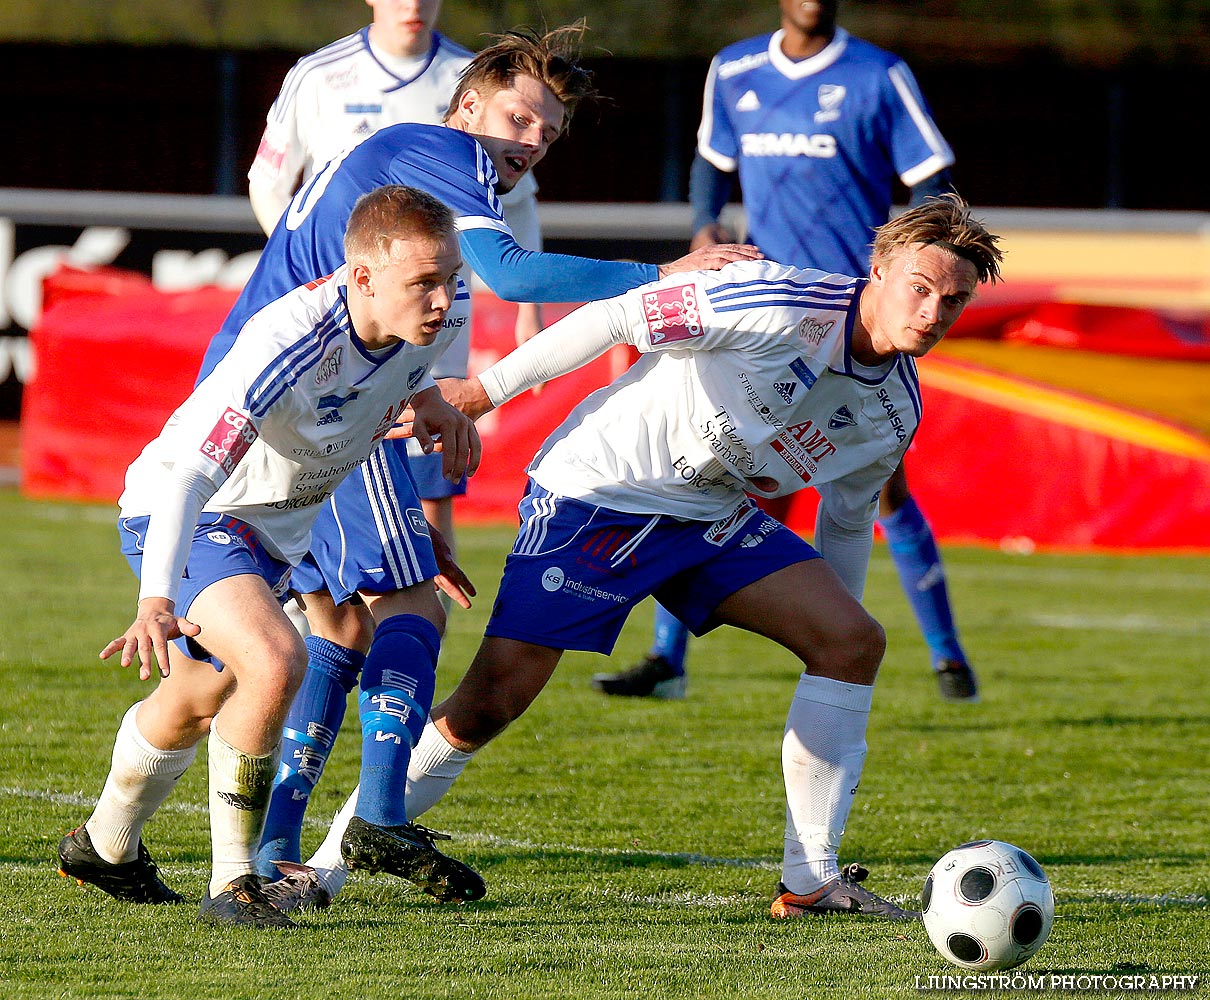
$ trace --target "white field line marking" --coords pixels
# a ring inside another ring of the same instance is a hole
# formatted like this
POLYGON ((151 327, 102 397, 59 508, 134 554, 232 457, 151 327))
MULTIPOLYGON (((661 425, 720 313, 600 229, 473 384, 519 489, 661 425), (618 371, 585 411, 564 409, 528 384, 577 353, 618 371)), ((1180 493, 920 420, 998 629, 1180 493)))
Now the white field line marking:
MULTIPOLYGON (((597 848, 505 838, 481 834, 455 834, 455 843, 496 848, 581 854, 595 856, 632 856, 667 860, 705 867, 724 867, 779 872, 781 866, 776 861, 717 857, 687 852, 668 852, 614 848, 597 848)), ((1104 903, 1123 905, 1153 905, 1161 907, 1210 907, 1210 895, 1147 894, 1094 890, 1058 894, 1059 904, 1104 903)), ((735 896, 683 893, 646 896, 624 892, 620 899, 646 905, 688 905, 723 907, 747 901, 735 896)), ((40 800, 92 809, 96 799, 75 793, 59 793, 0 786, 0 796, 40 800)), ((182 814, 204 815, 208 810, 201 804, 168 802, 161 809, 182 814)), ((209 870, 209 866, 170 864, 160 866, 167 871, 203 877, 209 870)), ((326 828, 327 823, 308 817, 303 821, 307 827, 326 828)), ((31 867, 27 865, 11 864, 0 869, 15 873, 31 867)), ((370 876, 373 881, 390 884, 396 880, 389 876, 370 876)))
MULTIPOLYGON (((706 867, 729 867, 759 870, 780 871, 780 865, 771 860, 735 858, 719 858, 692 852, 671 852, 616 848, 594 848, 554 843, 542 843, 526 840, 517 840, 476 833, 455 834, 455 841, 460 844, 536 852, 571 853, 598 856, 626 856, 661 859, 706 867)), ((65 793, 0 786, 0 797, 33 799, 90 810, 96 805, 96 798, 77 793, 65 793)), ((207 814, 209 808, 205 804, 190 802, 174 802, 170 800, 161 807, 161 812, 202 816, 207 814)), ((304 827, 327 830, 331 821, 309 817, 304 817, 304 827)))
POLYGON ((63 506, 34 504, 32 508, 32 515, 41 520, 66 523, 73 522, 87 522, 101 524, 117 524, 118 510, 116 506, 68 505, 63 506))
MULTIPOLYGON (((1064 584, 1083 585, 1093 592, 1106 587, 1106 564, 1084 567, 1060 567, 1027 560, 1020 563, 990 566, 958 565, 947 562, 945 566, 946 575, 952 581, 986 581, 1027 585, 1048 584, 1064 584)), ((1134 592, 1149 589, 1186 591, 1190 589, 1210 590, 1210 572, 1192 570, 1188 572, 1152 570, 1148 571, 1135 570, 1123 575, 1122 582, 1127 582, 1134 592)), ((894 567, 888 563, 871 563, 871 573, 877 572, 889 579, 897 579, 894 567)), ((1129 557, 1122 557, 1121 562, 1107 564, 1130 567, 1129 557)))
POLYGON ((1166 635, 1210 635, 1210 621, 1202 620, 1163 618, 1151 615, 1139 614, 1111 615, 1092 615, 1077 613, 1056 614, 1056 613, 1029 613, 1023 617, 1032 624, 1048 628, 1081 631, 1100 631, 1161 634, 1166 635))

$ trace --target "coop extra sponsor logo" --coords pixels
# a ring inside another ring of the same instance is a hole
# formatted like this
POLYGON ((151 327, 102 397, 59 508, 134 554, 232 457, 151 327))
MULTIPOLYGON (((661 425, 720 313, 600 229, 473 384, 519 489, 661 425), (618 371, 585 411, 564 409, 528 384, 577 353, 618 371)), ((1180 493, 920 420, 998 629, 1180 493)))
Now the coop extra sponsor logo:
POLYGON ((200 452, 220 466, 227 475, 231 474, 249 448, 258 437, 258 433, 247 417, 229 406, 201 445, 200 452))
POLYGON ((681 342, 702 336, 703 332, 695 287, 692 283, 644 292, 642 298, 643 311, 653 345, 681 342))

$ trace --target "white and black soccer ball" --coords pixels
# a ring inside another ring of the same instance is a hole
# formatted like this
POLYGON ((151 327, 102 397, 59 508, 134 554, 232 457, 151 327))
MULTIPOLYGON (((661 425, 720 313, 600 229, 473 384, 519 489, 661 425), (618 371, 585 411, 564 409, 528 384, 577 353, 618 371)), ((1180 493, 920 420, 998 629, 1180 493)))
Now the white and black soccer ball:
POLYGON ((1049 935, 1054 915, 1053 889, 1040 865, 1027 852, 1002 841, 982 840, 961 845, 940 858, 926 878, 922 894, 923 923, 932 942, 944 958, 961 967, 982 971, 1009 969, 1021 964, 1037 952, 1049 935))

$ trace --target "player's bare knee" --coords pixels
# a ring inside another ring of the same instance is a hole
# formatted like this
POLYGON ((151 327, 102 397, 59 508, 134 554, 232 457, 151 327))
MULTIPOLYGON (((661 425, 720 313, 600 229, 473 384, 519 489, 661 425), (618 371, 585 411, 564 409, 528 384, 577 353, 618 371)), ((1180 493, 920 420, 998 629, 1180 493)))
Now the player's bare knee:
POLYGON ((886 648, 885 632, 878 622, 864 613, 838 625, 828 637, 827 642, 814 650, 809 667, 810 673, 850 683, 869 685, 873 683, 886 648))

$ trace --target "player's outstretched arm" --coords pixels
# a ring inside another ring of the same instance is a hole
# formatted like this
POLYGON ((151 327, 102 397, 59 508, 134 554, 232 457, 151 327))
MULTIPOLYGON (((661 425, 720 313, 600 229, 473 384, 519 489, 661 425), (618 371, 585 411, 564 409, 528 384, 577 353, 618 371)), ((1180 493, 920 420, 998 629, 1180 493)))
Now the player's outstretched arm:
POLYGON ((754 246, 743 244, 727 243, 723 244, 709 244, 692 251, 678 260, 658 266, 659 278, 681 272, 699 270, 717 270, 730 263, 738 261, 764 259, 764 254, 754 246))
POLYGON ((479 378, 472 375, 466 379, 450 378, 437 379, 437 383, 446 402, 471 419, 474 420, 493 409, 494 405, 488 396, 479 378))
POLYGON ((140 679, 150 680, 153 662, 157 663, 161 677, 169 676, 168 642, 183 636, 198 636, 201 627, 174 613, 174 601, 160 597, 148 597, 139 602, 136 619, 123 635, 109 642, 100 653, 100 659, 106 659, 121 650, 121 666, 130 667, 137 657, 140 664, 140 679))

